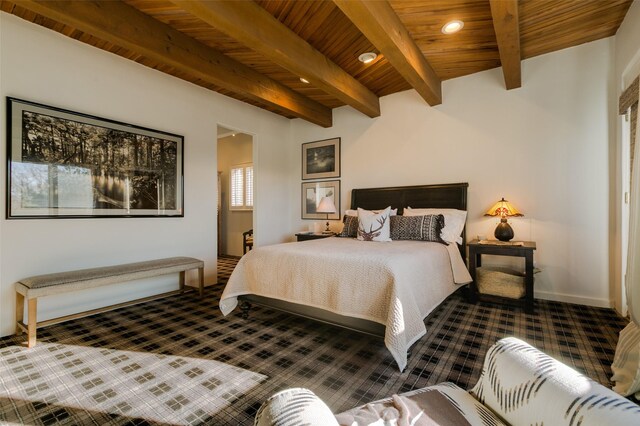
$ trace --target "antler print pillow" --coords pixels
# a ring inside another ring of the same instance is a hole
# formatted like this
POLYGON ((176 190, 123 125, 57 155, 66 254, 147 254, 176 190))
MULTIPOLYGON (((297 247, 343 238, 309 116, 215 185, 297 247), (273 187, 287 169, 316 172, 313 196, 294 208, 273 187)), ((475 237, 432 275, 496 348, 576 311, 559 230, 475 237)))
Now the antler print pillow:
POLYGON ((370 211, 358 208, 358 224, 357 239, 364 241, 391 241, 390 234, 390 206, 377 214, 370 211))

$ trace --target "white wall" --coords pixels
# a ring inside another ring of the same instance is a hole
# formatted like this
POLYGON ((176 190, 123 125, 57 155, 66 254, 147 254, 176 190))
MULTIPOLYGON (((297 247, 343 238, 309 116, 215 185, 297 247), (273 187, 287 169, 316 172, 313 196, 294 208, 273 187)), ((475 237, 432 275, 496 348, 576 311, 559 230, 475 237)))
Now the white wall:
POLYGON ((222 172, 221 177, 221 190, 222 208, 221 212, 222 224, 221 228, 222 242, 221 254, 239 256, 243 256, 243 232, 253 228, 253 210, 230 210, 230 169, 240 164, 249 163, 253 163, 253 145, 251 136, 243 133, 239 133, 234 136, 229 136, 218 139, 218 170, 222 172))
MULTIPOLYGON (((382 115, 373 120, 345 106, 334 111, 334 126, 326 130, 300 120, 290 121, 86 45, 10 15, 0 13, 0 96, 12 96, 179 134, 185 135, 185 218, 162 219, 0 220, 0 335, 13 333, 14 297, 13 282, 30 275, 174 255, 192 255, 206 260, 206 282, 215 282, 216 236, 216 124, 253 134, 256 191, 254 225, 256 246, 290 240, 293 231, 308 230, 309 221, 300 220, 300 144, 333 137, 342 137, 342 212, 348 205, 351 188, 467 181, 470 185, 468 235, 492 235, 496 221, 481 214, 500 197, 505 196, 527 215, 523 218, 510 220, 518 238, 537 241, 536 263, 543 270, 536 278, 536 296, 608 307, 610 302, 608 260, 609 155, 611 87, 615 86, 612 38, 523 61, 523 88, 506 92, 500 68, 443 82, 444 104, 431 108, 412 90, 381 98, 382 115)), ((40 320, 175 288, 176 280, 172 278, 119 285, 65 297, 43 299, 40 304, 40 320)), ((6 175, 6 150, 0 150, 0 174, 6 175)), ((635 32, 624 39, 633 47, 635 32)), ((634 4, 629 13, 636 17, 639 5, 634 4)), ((0 112, 4 121, 6 104, 2 101, 0 112)), ((1 196, 0 208, 4 209, 6 196, 1 196)))
MULTIPOLYGON (((279 209, 290 212, 287 169, 287 140, 290 130, 289 120, 223 96, 79 42, 6 13, 0 13, 0 115, 5 126, 5 96, 11 96, 182 135, 185 139, 185 218, 75 219, 0 220, 0 335, 13 334, 15 301, 13 282, 31 275, 179 255, 199 257, 205 261, 205 279, 208 284, 216 282, 216 124, 222 124, 254 135, 256 170, 256 204, 265 213, 256 217, 256 244, 279 243, 290 236, 289 215, 274 215, 279 209)), ((122 284, 64 296, 45 298, 38 303, 40 320, 177 288, 177 276, 122 284)), ((6 149, 1 149, 0 175, 6 176, 6 149)), ((0 198, 0 210, 5 211, 6 192, 0 198)))
MULTIPOLYGON (((497 221, 481 215, 503 195, 525 214, 524 218, 509 219, 518 239, 537 241, 536 265, 543 270, 536 277, 536 297, 555 299, 601 306, 610 306, 608 277, 608 181, 609 105, 613 40, 610 38, 523 61, 523 88, 505 91, 501 68, 443 82, 443 104, 431 108, 412 90, 381 98, 381 117, 370 119, 347 107, 334 110, 334 127, 324 130, 297 119, 293 124, 292 174, 299 181, 299 153, 301 143, 338 136, 342 138, 342 211, 349 206, 351 189, 361 187, 468 182, 468 235, 492 235, 497 221)), ((297 206, 291 215, 302 231, 308 224, 300 220, 297 206)), ((298 184, 291 187, 292 197, 301 200, 298 184)))
POLYGON ((618 100, 622 92, 640 73, 640 2, 635 1, 631 6, 615 37, 615 76, 613 89, 611 119, 615 123, 616 135, 610 146, 611 164, 610 185, 612 194, 610 204, 610 209, 612 213, 610 240, 611 248, 611 287, 615 308, 624 315, 626 314, 626 299, 623 289, 622 281, 626 270, 622 257, 626 255, 628 230, 626 223, 628 212, 628 205, 623 201, 624 193, 630 191, 629 185, 628 160, 628 141, 623 141, 622 120, 618 114, 618 100))

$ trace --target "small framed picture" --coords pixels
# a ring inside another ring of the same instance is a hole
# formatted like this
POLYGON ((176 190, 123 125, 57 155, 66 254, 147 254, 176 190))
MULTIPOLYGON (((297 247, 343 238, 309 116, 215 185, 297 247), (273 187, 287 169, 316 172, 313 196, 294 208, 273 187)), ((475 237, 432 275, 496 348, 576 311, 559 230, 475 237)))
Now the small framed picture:
POLYGON ((331 180, 329 181, 307 182, 302 182, 302 219, 310 219, 315 220, 319 219, 334 220, 338 220, 341 218, 340 213, 340 180, 331 180), (331 198, 337 210, 333 213, 317 213, 317 207, 324 196, 331 198))
POLYGON ((314 179, 333 178, 340 177, 340 138, 329 139, 306 143, 302 144, 302 180, 314 179))

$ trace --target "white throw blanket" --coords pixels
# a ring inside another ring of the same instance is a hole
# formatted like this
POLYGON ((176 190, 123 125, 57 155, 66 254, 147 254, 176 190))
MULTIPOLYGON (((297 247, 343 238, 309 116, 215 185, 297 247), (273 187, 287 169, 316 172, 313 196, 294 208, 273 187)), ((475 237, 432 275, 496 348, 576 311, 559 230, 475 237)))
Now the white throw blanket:
POLYGON ((426 333, 423 319, 458 287, 453 282, 469 282, 470 278, 457 250, 438 243, 411 241, 367 242, 344 238, 327 238, 317 240, 273 245, 254 249, 242 258, 231 275, 220 301, 220 310, 227 316, 237 305, 237 295, 253 294, 319 308, 342 315, 369 320, 385 325, 385 343, 402 372, 407 365, 407 351, 413 343, 426 333))

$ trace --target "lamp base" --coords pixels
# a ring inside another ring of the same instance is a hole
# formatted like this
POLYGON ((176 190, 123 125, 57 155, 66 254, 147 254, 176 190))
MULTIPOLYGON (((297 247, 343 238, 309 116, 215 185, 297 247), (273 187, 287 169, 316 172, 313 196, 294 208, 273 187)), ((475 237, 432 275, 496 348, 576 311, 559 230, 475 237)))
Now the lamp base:
POLYGON ((507 218, 502 218, 500 222, 497 226, 495 230, 494 235, 498 240, 506 242, 511 240, 514 236, 514 232, 511 226, 507 222, 507 218))

